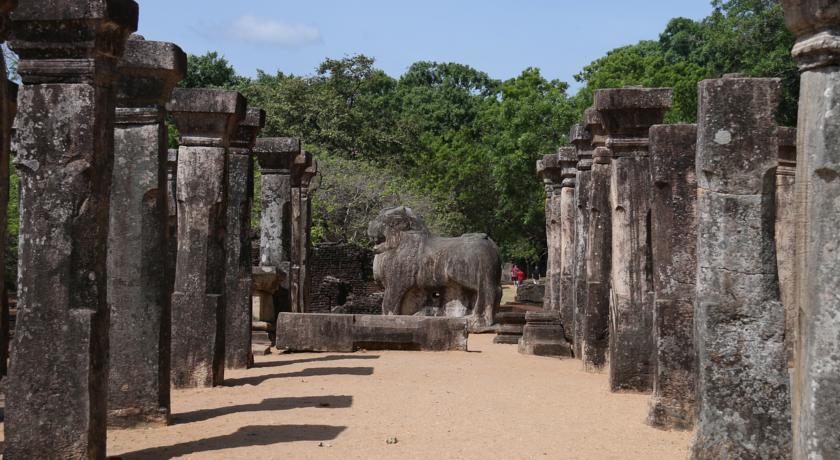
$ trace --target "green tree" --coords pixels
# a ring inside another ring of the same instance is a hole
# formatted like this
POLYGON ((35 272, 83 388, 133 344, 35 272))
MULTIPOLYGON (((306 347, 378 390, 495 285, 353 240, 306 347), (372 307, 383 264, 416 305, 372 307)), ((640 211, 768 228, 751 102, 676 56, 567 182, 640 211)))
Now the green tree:
POLYGON ((216 88, 233 89, 238 88, 247 84, 248 79, 238 75, 232 65, 222 56, 215 52, 208 52, 203 55, 188 54, 188 65, 185 78, 178 85, 185 88, 216 88))

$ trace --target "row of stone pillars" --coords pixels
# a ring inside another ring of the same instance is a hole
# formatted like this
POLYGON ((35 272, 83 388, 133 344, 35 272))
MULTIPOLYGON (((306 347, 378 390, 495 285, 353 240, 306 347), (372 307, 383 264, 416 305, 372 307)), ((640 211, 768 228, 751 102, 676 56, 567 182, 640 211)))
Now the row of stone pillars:
MULTIPOLYGON (((139 9, 133 0, 49 0, 20 3, 0 0, 0 25, 8 29, 11 47, 20 57, 21 94, 11 81, 0 85, 0 229, 5 229, 12 122, 16 123, 16 166, 20 179, 20 230, 17 321, 4 388, 6 393, 4 454, 6 458, 105 458, 106 428, 169 423, 170 388, 221 385, 225 369, 251 366, 252 280, 250 233, 256 151, 263 169, 263 253, 282 255, 263 260, 276 265, 287 281, 288 309, 305 312, 308 297, 307 264, 310 225, 309 182, 317 172, 317 162, 302 150, 297 139, 256 139, 266 120, 263 110, 248 107, 245 98, 236 91, 174 88, 186 73, 186 55, 175 45, 128 36, 136 29, 139 9), (275 186, 271 158, 289 158, 290 179, 275 186), (167 151, 166 117, 171 115, 181 135, 178 151, 167 151)), ((0 361, 4 375, 9 333, 5 286, 0 285, 3 301, 0 332, 0 361)))
MULTIPOLYGON (((777 128, 774 118, 780 84, 775 80, 732 77, 700 83, 699 125, 659 125, 671 103, 670 89, 630 88, 596 91, 594 106, 585 113, 585 123, 573 128, 571 135, 579 162, 573 193, 577 206, 563 207, 547 221, 561 261, 571 257, 575 280, 569 283, 549 278, 559 300, 545 306, 560 311, 567 340, 574 340, 575 353, 588 371, 598 372, 607 367, 612 391, 653 392, 649 423, 657 427, 687 429, 697 426, 694 454, 696 458, 738 457, 754 451, 763 456, 781 456, 790 446, 790 402, 785 341, 785 309, 779 298, 776 244, 790 246, 790 218, 779 218, 791 213, 791 200, 776 199, 777 170, 780 197, 790 196, 790 168, 796 157, 790 145, 779 138, 791 138, 790 129, 777 128), (572 227, 553 224, 568 220, 577 223, 572 227)), ((561 165, 569 150, 562 149, 555 160, 542 159, 542 176, 552 191, 555 177, 572 177, 561 165)))
POLYGON ((695 429, 692 458, 834 458, 840 456, 840 338, 840 274, 837 243, 840 239, 840 156, 836 110, 840 81, 840 9, 817 0, 784 0, 786 21, 798 40, 793 52, 803 70, 798 129, 778 127, 774 118, 780 95, 779 80, 731 76, 699 83, 698 125, 660 125, 672 102, 669 89, 629 88, 597 91, 583 123, 573 128, 570 138, 577 152, 576 182, 565 168, 566 148, 539 161, 541 177, 546 185, 550 275, 545 308, 560 313, 566 336, 586 370, 597 372, 608 367, 611 390, 653 392, 649 423, 662 428, 695 429), (564 206, 564 185, 574 188, 574 206, 564 206), (564 279, 568 259, 573 277, 571 283, 564 279))

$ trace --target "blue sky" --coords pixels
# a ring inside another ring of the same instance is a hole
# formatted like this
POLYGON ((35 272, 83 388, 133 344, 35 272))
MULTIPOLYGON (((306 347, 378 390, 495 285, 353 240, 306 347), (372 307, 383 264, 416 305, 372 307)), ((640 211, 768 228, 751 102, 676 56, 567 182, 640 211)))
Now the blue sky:
POLYGON ((548 79, 558 78, 574 85, 573 76, 584 66, 613 48, 647 39, 656 39, 670 18, 681 16, 699 20, 711 11, 710 0, 427 0, 417 1, 379 0, 241 0, 235 1, 181 0, 137 0, 140 5, 140 31, 147 39, 174 42, 190 53, 199 54, 212 50, 220 51, 243 75, 253 76, 258 68, 270 73, 281 71, 300 75, 311 74, 322 59, 360 53, 376 58, 378 67, 395 77, 401 75, 411 63, 421 60, 456 62, 470 65, 500 79, 512 78, 529 66, 539 67, 548 79))

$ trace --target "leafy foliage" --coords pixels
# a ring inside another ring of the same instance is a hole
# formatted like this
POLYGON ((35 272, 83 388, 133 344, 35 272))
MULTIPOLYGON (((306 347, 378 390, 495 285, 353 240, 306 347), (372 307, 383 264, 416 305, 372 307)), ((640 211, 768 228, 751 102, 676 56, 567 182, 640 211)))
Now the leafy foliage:
POLYGON ((675 87, 675 105, 666 118, 667 122, 695 122, 697 106, 697 82, 707 78, 719 78, 725 74, 740 73, 748 76, 781 78, 783 90, 779 118, 780 124, 795 125, 799 84, 797 68, 789 53, 795 40, 785 27, 782 9, 778 0, 712 0, 712 14, 703 20, 697 21, 681 18, 672 19, 657 41, 644 41, 637 44, 616 49, 584 68, 575 78, 586 85, 576 97, 580 111, 591 105, 593 90, 631 85, 675 87))

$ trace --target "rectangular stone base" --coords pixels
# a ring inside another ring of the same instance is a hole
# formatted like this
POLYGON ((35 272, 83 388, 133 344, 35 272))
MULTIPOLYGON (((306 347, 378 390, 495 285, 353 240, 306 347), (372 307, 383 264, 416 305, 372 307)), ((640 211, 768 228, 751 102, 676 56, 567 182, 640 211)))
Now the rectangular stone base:
POLYGON ((563 326, 559 319, 559 314, 555 312, 538 313, 530 312, 526 315, 527 323, 523 329, 523 335, 519 342, 518 353, 532 355, 569 358, 573 357, 571 346, 566 340, 563 326))
POLYGON ((467 327, 466 320, 461 318, 402 316, 319 314, 279 313, 277 323, 277 348, 295 351, 350 352, 360 349, 375 350, 452 351, 467 351, 467 327))

